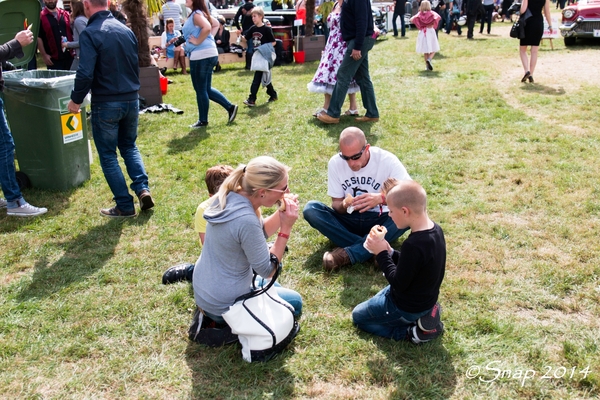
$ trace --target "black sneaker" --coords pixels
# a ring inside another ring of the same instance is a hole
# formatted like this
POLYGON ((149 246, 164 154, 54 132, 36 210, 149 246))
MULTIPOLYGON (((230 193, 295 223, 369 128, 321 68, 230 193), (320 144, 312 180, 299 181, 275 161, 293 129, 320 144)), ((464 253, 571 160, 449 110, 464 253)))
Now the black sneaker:
POLYGON ((100 214, 103 216, 111 218, 129 218, 137 216, 135 210, 130 211, 126 212, 120 210, 119 208, 115 206, 115 207, 103 209, 100 210, 100 214))
POLYGON ((250 107, 254 107, 256 104, 254 100, 253 100, 248 99, 243 102, 243 103, 248 106, 250 107))
POLYGON ((436 303, 430 312, 426 315, 421 317, 417 320, 417 324, 420 329, 424 332, 428 333, 434 331, 441 320, 441 315, 442 309, 440 304, 436 303))
POLYGON ((163 274, 162 281, 163 284, 170 284, 182 281, 192 281, 193 272, 195 265, 190 263, 182 263, 171 267, 163 274))
POLYGON ((208 122, 206 121, 197 121, 197 122, 189 126, 191 128, 198 128, 203 127, 208 125, 208 122))
POLYGON ((228 123, 232 123, 235 119, 237 114, 238 108, 238 106, 236 105, 232 105, 231 109, 229 110, 228 111, 229 118, 228 123))
POLYGON ((278 97, 276 96, 271 96, 267 101, 268 103, 277 101, 278 99, 278 97))
POLYGON ((444 326, 441 320, 433 331, 425 332, 420 329, 417 325, 410 327, 408 332, 411 342, 415 344, 420 344, 429 342, 437 338, 443 334, 444 330, 444 326))

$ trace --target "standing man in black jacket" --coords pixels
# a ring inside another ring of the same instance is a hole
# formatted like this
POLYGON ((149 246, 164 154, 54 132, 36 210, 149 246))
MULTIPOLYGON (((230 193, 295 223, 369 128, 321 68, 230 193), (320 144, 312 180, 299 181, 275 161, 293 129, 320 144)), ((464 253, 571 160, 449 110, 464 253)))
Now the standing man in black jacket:
POLYGON ((118 149, 125 163, 128 174, 132 181, 130 186, 137 196, 142 211, 152 208, 154 204, 148 185, 148 177, 139 151, 136 144, 139 108, 138 100, 139 74, 137 39, 131 30, 114 18, 107 8, 107 0, 83 0, 85 13, 89 19, 87 27, 80 35, 80 64, 76 74, 75 83, 68 106, 70 112, 79 113, 81 104, 90 90, 92 91, 91 120, 94 140, 98 151, 102 170, 114 196, 116 206, 100 210, 101 215, 114 218, 131 217, 136 215, 133 199, 128 190, 126 182, 118 162, 116 150, 118 149))
POLYGON ((345 99, 350 82, 353 76, 360 88, 363 106, 366 110, 365 116, 356 118, 357 122, 378 122, 379 116, 373 85, 369 74, 368 53, 374 45, 376 39, 370 1, 366 0, 343 0, 340 23, 343 41, 347 42, 347 48, 337 74, 337 81, 335 85, 327 112, 318 113, 317 119, 326 124, 338 124, 341 112, 341 108, 345 99))

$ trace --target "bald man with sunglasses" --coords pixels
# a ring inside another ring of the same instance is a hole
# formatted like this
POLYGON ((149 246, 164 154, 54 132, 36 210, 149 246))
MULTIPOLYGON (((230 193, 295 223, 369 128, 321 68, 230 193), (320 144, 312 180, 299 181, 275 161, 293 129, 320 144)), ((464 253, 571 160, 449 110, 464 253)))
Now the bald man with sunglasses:
POLYGON ((339 144, 340 152, 331 158, 328 165, 328 194, 332 199, 331 207, 316 201, 308 201, 302 213, 307 222, 338 246, 330 252, 326 252, 323 257, 323 268, 328 271, 334 271, 346 265, 365 262, 374 256, 364 248, 363 244, 372 227, 376 225, 383 225, 387 228, 386 240, 390 242, 400 237, 406 230, 398 229, 388 214, 388 209, 381 191, 385 180, 390 177, 400 180, 412 180, 403 165, 395 155, 378 147, 373 147, 368 144, 363 131, 355 127, 347 127, 340 135, 339 144), (348 194, 354 198, 351 204, 344 200, 348 194))

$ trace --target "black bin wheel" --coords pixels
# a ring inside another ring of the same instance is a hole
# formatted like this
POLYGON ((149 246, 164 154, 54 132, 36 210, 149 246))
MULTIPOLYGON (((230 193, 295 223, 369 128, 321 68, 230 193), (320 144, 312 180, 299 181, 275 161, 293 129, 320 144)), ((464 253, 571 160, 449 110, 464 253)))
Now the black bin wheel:
POLYGON ((23 190, 31 187, 31 182, 27 175, 23 172, 19 171, 17 171, 15 175, 20 189, 23 190))

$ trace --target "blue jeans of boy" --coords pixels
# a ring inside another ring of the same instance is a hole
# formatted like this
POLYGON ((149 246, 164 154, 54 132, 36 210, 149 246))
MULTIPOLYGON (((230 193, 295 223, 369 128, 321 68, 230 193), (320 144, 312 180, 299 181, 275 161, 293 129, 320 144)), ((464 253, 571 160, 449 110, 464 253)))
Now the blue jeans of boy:
POLYGON ((312 227, 316 229, 338 246, 343 247, 349 256, 352 264, 369 260, 373 255, 364 248, 363 244, 367 237, 371 229, 375 225, 382 225, 386 227, 387 231, 385 238, 388 242, 392 242, 401 236, 408 229, 399 229, 388 215, 388 213, 366 212, 362 213, 356 212, 342 214, 320 202, 314 201, 309 201, 306 205, 303 211, 304 218, 312 227))
POLYGON ((130 194, 122 171, 117 158, 117 149, 118 149, 126 167, 127 172, 132 182, 130 186, 137 196, 142 190, 148 190, 148 177, 139 151, 136 144, 139 112, 139 103, 137 99, 128 101, 102 102, 92 102, 91 109, 92 113, 91 120, 94 140, 99 156, 100 164, 106 180, 112 192, 118 209, 124 212, 134 211, 134 205, 133 198, 130 194))
POLYGON ((16 204, 17 200, 23 199, 22 197, 15 173, 14 154, 15 147, 12 135, 9 129, 4 111, 3 99, 0 96, 0 183, 4 196, 9 204, 7 205, 12 209, 16 204))
POLYGON ((421 317, 427 314, 431 309, 416 313, 408 313, 398 308, 392 300, 390 286, 388 285, 373 297, 366 301, 357 305, 352 312, 353 323, 360 329, 375 335, 393 339, 397 341, 406 339, 408 328, 413 324, 421 317))
POLYGON ((209 101, 212 100, 224 108, 229 111, 232 105, 222 93, 216 89, 212 88, 212 76, 214 68, 218 62, 218 56, 208 58, 199 60, 194 60, 190 61, 190 71, 192 82, 196 95, 200 122, 208 122, 209 101))
POLYGON ((365 116, 372 118, 379 118, 379 114, 376 102, 375 94, 372 82, 369 74, 368 53, 372 48, 376 40, 371 37, 365 37, 361 50, 361 58, 355 61, 351 56, 355 42, 354 38, 347 43, 347 48, 342 62, 337 73, 337 81, 334 88, 327 113, 330 117, 339 118, 344 101, 347 95, 348 88, 352 79, 355 79, 360 88, 363 106, 366 110, 365 116))

